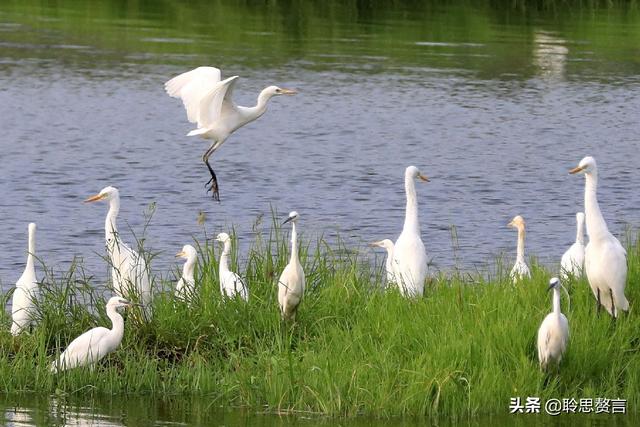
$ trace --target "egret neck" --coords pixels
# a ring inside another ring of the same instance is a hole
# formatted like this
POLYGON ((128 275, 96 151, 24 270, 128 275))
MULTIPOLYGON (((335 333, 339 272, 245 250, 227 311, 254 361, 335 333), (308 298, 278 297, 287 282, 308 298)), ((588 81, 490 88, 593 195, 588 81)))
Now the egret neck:
POLYGON ((107 315, 112 322, 112 328, 109 333, 112 339, 111 342, 117 343, 116 346, 120 343, 123 337, 124 329, 124 322, 123 318, 117 311, 116 307, 108 305, 107 308, 107 315))
POLYGON ((518 230, 517 253, 517 260, 520 261, 525 262, 525 238, 526 232, 524 227, 522 226, 518 226, 518 230))
POLYGON ((553 288, 553 312, 558 318, 561 314, 560 299, 561 298, 560 291, 557 286, 553 288))
POLYGON ((581 244, 584 245, 584 219, 582 216, 579 220, 578 218, 577 227, 576 242, 581 244))
POLYGON ((609 234, 607 226, 600 210, 597 198, 597 170, 593 170, 585 173, 585 209, 587 230, 590 239, 595 240, 601 239, 609 234))
POLYGON ((34 224, 30 224, 29 228, 28 239, 28 253, 26 266, 25 270, 33 270, 35 262, 35 226, 31 226, 34 224))
POLYGON ((260 92, 260 93, 257 99, 257 104, 252 107, 247 107, 237 106, 238 109, 247 120, 239 125, 241 126, 259 118, 265 113, 268 101, 274 95, 265 89, 260 92))
POLYGON ((415 181, 408 169, 405 173, 405 177, 406 205, 405 220, 402 233, 409 232, 419 236, 420 234, 420 227, 418 219, 418 205, 415 185, 415 181))
POLYGON ((296 225, 295 221, 292 222, 291 241, 292 247, 290 260, 290 264, 299 264, 298 257, 297 236, 296 225))
POLYGON ((182 275, 183 279, 187 281, 192 282, 194 281, 194 269, 197 258, 195 257, 189 257, 183 266, 183 271, 182 275))
POLYGON ((113 247, 117 247, 116 239, 118 239, 118 232, 116 222, 119 211, 120 206, 119 195, 115 194, 109 201, 109 210, 106 216, 105 221, 105 239, 110 251, 113 247))
POLYGON ((228 264, 228 258, 231 248, 231 243, 230 239, 228 239, 224 241, 224 247, 220 259, 219 267, 221 275, 229 271, 228 264))

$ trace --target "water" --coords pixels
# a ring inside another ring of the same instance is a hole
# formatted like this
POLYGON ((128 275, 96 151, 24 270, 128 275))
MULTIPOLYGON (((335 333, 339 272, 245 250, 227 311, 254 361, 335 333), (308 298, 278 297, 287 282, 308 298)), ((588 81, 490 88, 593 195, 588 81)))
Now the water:
MULTIPOLYGON (((27 222, 38 222, 38 255, 49 265, 63 271, 76 256, 98 284, 108 279, 103 240, 105 204, 82 205, 81 201, 109 184, 121 188, 120 227, 127 243, 142 233, 149 204, 155 203, 155 213, 146 233, 146 247, 161 254, 153 260, 153 273, 167 275, 182 245, 237 226, 241 251, 252 243, 252 225, 259 216, 269 217, 272 207, 283 216, 291 210, 300 211, 302 232, 308 237, 339 235, 354 245, 399 235, 404 215, 403 170, 413 163, 433 180, 418 187, 423 238, 436 269, 482 269, 501 253, 514 257, 516 234, 505 225, 515 214, 523 214, 528 224, 527 251, 549 265, 556 263, 575 237, 574 213, 582 208, 583 179, 566 174, 584 155, 596 156, 600 169, 599 199, 610 228, 617 236, 640 225, 637 161, 640 100, 640 61, 638 56, 640 12, 622 5, 601 9, 561 7, 485 6, 458 4, 396 2, 391 6, 376 2, 269 2, 265 5, 238 5, 231 1, 181 3, 97 1, 89 5, 73 0, 46 3, 30 0, 0 4, 0 195, 0 282, 6 290, 20 276, 25 258, 27 222), (203 190, 208 174, 201 160, 207 142, 184 136, 191 129, 180 101, 168 97, 162 89, 166 79, 200 65, 219 65, 225 75, 241 75, 234 94, 241 105, 252 105, 259 90, 271 83, 300 90, 299 96, 274 98, 262 118, 235 133, 212 158, 220 181, 222 204, 214 203, 203 190), (201 212, 207 217, 204 226, 197 222, 201 212)), ((108 422, 120 426, 119 415, 108 415, 108 422)), ((156 417, 170 424, 191 420, 156 417)), ((45 409, 25 409, 32 418, 45 409)), ((255 424, 242 418, 229 423, 255 424)), ((50 406, 34 402, 26 408, 50 406)))

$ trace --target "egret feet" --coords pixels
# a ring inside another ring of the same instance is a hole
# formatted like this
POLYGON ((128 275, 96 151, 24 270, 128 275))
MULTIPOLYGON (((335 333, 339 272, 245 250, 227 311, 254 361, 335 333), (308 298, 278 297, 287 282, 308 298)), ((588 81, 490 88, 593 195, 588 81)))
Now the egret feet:
POLYGON ((207 183, 205 184, 205 188, 207 188, 207 193, 212 192, 212 196, 214 200, 219 202, 220 201, 219 194, 219 188, 215 172, 213 170, 209 164, 208 161, 205 161, 211 175, 211 177, 207 183))

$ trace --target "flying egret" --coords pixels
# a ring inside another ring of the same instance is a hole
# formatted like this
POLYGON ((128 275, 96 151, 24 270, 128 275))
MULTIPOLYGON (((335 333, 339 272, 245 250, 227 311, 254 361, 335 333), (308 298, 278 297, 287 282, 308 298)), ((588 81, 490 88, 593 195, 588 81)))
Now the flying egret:
POLYGON ((196 249, 191 245, 184 245, 181 252, 177 253, 176 257, 187 259, 183 266, 182 276, 177 283, 175 293, 176 298, 186 301, 191 300, 195 293, 195 289, 194 270, 198 255, 196 249))
POLYGON ((236 105, 231 98, 238 76, 233 76, 221 81, 221 71, 214 67, 199 67, 193 70, 181 74, 165 83, 165 91, 172 97, 179 98, 183 101, 189 122, 197 124, 197 129, 190 131, 187 136, 197 136, 213 141, 202 157, 209 170, 211 178, 206 185, 211 184, 207 191, 211 191, 214 199, 219 201, 219 189, 216 175, 209 162, 210 157, 225 141, 231 134, 239 128, 257 119, 266 111, 267 103, 273 96, 282 95, 294 95, 296 91, 273 86, 269 86, 261 91, 254 107, 244 107, 236 105))
POLYGON ((393 254, 393 261, 396 270, 396 280, 402 295, 411 296, 421 296, 424 292, 424 284, 427 273, 428 262, 425 248, 420 235, 420 227, 418 215, 418 205, 414 180, 419 179, 425 182, 430 181, 427 177, 421 174, 416 166, 408 166, 405 171, 406 210, 403 230, 395 242, 393 254))
POLYGON ((560 363, 567 346, 569 338, 569 326, 566 316, 561 312, 560 301, 560 281, 555 277, 550 280, 548 290, 553 289, 553 311, 546 316, 541 325, 538 331, 537 343, 540 368, 545 371, 552 362, 557 365, 560 363))
POLYGON ((515 285, 521 279, 530 277, 530 271, 525 260, 525 252, 524 248, 526 231, 525 230, 526 224, 522 216, 517 215, 507 224, 509 227, 516 228, 518 232, 517 251, 516 261, 510 273, 510 278, 515 285))
POLYGON ((15 336, 19 334, 31 325, 35 323, 36 307, 36 301, 39 293, 35 269, 35 244, 36 224, 31 222, 28 226, 28 249, 27 262, 24 271, 16 283, 16 288, 12 297, 12 317, 11 334, 15 336))
POLYGON ((387 250, 387 255, 385 264, 386 276, 386 284, 396 283, 395 272, 395 266, 393 260, 394 243, 389 239, 385 239, 383 240, 374 242, 369 245, 383 248, 387 250))
POLYGON ((576 241, 571 246, 563 255, 561 259, 561 277, 565 280, 571 275, 577 278, 582 276, 585 255, 584 234, 584 230, 585 216, 583 212, 578 212, 576 215, 577 230, 576 235, 576 241))
POLYGON ((98 194, 85 200, 85 202, 92 202, 104 200, 109 201, 109 209, 105 221, 105 235, 107 251, 112 267, 112 278, 114 290, 118 296, 142 302, 146 316, 151 316, 151 288, 146 263, 143 257, 122 242, 116 223, 120 207, 120 198, 118 189, 111 186, 103 188, 98 194))
POLYGON ((292 227, 291 236, 291 255, 290 260, 280 276, 278 283, 278 300, 283 320, 294 320, 297 309, 303 297, 305 286, 305 276, 303 268, 299 261, 298 254, 297 234, 296 225, 299 215, 296 211, 292 211, 282 225, 291 222, 292 227))
POLYGON ((219 266, 219 272, 220 290, 222 295, 231 298, 239 295, 243 300, 248 301, 248 289, 246 285, 242 280, 239 275, 234 272, 229 270, 228 259, 231 249, 231 237, 226 233, 219 233, 216 238, 217 242, 222 242, 224 245, 222 253, 220 257, 219 266))
POLYGON ((598 178, 596 162, 593 157, 584 157, 576 168, 570 170, 569 174, 585 173, 585 210, 587 230, 589 241, 585 249, 585 270, 588 281, 597 301, 599 311, 600 305, 604 305, 610 315, 616 318, 619 310, 628 311, 629 305, 624 293, 626 282, 627 272, 626 251, 617 239, 610 233, 600 210, 597 198, 597 186, 598 178))
POLYGON ((52 362, 50 370, 54 373, 60 372, 80 366, 93 365, 107 355, 115 350, 120 344, 122 340, 124 331, 124 321, 121 315, 117 312, 117 308, 136 305, 118 296, 109 299, 106 308, 107 315, 112 322, 112 329, 101 327, 96 327, 82 334, 73 340, 56 361, 52 362))

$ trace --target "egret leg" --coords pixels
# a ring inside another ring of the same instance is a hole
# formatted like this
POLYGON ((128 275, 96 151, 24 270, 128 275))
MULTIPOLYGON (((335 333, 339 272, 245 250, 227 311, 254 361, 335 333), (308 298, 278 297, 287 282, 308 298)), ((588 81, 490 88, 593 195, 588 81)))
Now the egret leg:
POLYGON ((216 142, 210 146, 203 156, 203 160, 205 163, 211 175, 211 177, 204 186, 207 187, 207 193, 211 190, 213 199, 220 202, 219 193, 219 188, 217 178, 215 173, 209 162, 209 158, 218 147, 220 144, 216 142))
POLYGON ((600 297, 600 291, 598 287, 597 292, 597 315, 599 318, 601 306, 600 297))
POLYGON ((612 290, 610 287, 611 306, 611 312, 614 320, 615 320, 617 316, 616 309, 614 302, 612 290))

